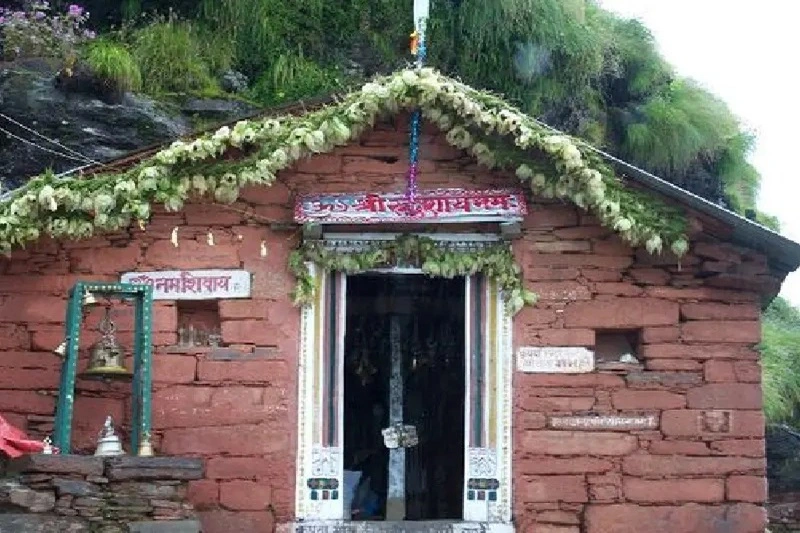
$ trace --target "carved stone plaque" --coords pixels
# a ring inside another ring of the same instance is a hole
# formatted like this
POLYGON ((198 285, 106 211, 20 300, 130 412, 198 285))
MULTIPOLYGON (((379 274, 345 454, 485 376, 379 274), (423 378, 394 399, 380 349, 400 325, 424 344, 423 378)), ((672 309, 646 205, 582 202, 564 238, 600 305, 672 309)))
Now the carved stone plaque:
POLYGON ((654 414, 646 415, 621 415, 555 416, 550 417, 548 426, 554 429, 583 430, 635 430, 654 429, 658 427, 658 416, 654 414))
POLYGON ((517 369, 522 372, 533 373, 586 373, 594 370, 594 352, 582 347, 520 347, 517 353, 517 369))
POLYGON ((702 432, 709 433, 730 433, 732 428, 732 423, 733 413, 730 411, 724 411, 713 410, 709 411, 703 411, 700 417, 700 428, 702 432))

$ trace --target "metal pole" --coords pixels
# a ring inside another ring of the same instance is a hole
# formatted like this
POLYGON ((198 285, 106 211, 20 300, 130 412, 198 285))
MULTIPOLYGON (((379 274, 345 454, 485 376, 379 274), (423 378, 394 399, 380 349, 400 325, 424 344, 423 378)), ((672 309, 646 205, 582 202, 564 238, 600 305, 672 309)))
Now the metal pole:
MULTIPOLYGON (((393 314, 390 319, 390 334, 391 364, 389 410, 389 422, 390 426, 403 423, 403 373, 401 339, 401 315, 393 314)), ((404 520, 406 512, 405 491, 405 450, 402 446, 390 450, 386 515, 386 521, 397 521, 404 520)))

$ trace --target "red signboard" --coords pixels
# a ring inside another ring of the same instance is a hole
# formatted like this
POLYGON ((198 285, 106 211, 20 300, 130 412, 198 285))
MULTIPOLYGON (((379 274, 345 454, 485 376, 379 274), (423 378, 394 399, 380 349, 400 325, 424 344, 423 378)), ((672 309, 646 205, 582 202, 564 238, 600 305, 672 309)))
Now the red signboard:
POLYGON ((521 219, 527 212, 524 192, 505 189, 489 190, 438 189, 418 192, 414 202, 409 201, 403 193, 340 193, 308 195, 299 198, 295 208, 295 221, 299 223, 340 224, 358 224, 408 222, 458 223, 467 222, 510 221, 521 219))

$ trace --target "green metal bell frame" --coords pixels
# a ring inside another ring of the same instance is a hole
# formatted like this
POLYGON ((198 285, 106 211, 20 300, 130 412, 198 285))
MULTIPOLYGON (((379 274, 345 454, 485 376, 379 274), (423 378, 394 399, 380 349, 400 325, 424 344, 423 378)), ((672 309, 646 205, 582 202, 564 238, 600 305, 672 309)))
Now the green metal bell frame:
POLYGON ((77 282, 70 291, 65 324, 66 346, 62 368, 55 422, 54 443, 63 455, 71 452, 71 435, 81 328, 83 319, 83 304, 88 293, 103 295, 108 298, 135 300, 135 319, 133 357, 132 402, 130 446, 131 454, 138 454, 141 437, 149 433, 151 428, 152 358, 152 309, 153 295, 151 286, 122 283, 77 282))

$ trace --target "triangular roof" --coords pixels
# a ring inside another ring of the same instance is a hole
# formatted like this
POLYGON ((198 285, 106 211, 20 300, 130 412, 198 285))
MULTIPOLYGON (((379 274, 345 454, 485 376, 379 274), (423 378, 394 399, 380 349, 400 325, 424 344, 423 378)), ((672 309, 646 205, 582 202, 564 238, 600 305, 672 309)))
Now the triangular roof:
POLYGON ((144 158, 122 158, 84 177, 57 178, 51 174, 39 176, 0 199, 0 251, 9 251, 48 234, 57 238, 84 238, 98 231, 121 229, 135 220, 146 225, 152 205, 159 203, 178 211, 192 194, 213 196, 219 202, 234 202, 241 186, 273 184, 276 173, 293 165, 297 160, 350 143, 381 116, 417 108, 444 132, 449 143, 466 151, 487 167, 511 169, 537 195, 567 199, 595 213, 603 224, 614 229, 633 245, 645 245, 652 253, 668 249, 680 257, 688 248, 684 212, 661 201, 663 196, 730 226, 729 241, 764 253, 775 267, 787 273, 800 266, 800 245, 760 225, 593 148, 586 143, 556 131, 494 95, 473 88, 428 68, 403 70, 381 77, 328 105, 294 114, 255 117, 200 135, 189 141, 178 141, 144 158))

